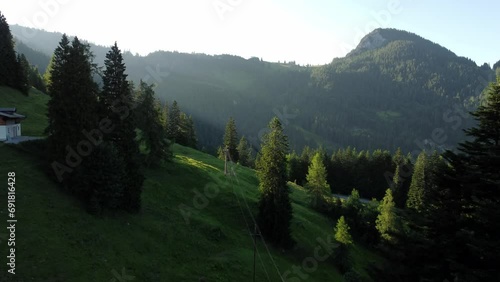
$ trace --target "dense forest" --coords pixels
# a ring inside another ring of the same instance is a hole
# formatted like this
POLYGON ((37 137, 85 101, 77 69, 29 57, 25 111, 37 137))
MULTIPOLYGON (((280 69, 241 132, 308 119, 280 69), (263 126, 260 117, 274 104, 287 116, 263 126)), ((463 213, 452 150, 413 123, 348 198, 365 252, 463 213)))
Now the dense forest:
MULTIPOLYGON (((364 245, 383 257, 381 263, 367 268, 370 278, 375 281, 498 281, 500 221, 500 76, 493 80, 498 63, 492 69, 487 65, 480 66, 416 35, 398 30, 378 29, 363 38, 359 46, 347 56, 320 67, 299 66, 294 63, 269 63, 257 58, 247 60, 231 55, 212 56, 161 51, 142 57, 122 52, 116 43, 103 54, 100 46, 96 57, 92 46, 76 37, 61 35, 47 62, 44 54, 28 46, 34 42, 18 43, 17 48, 5 18, 0 14, 1 61, 0 85, 18 89, 27 96, 31 86, 48 94, 46 139, 36 140, 29 144, 43 164, 43 170, 61 189, 79 200, 90 214, 100 217, 110 211, 124 211, 138 215, 144 209, 141 197, 148 168, 171 168, 179 164, 172 161, 171 145, 175 143, 216 153, 227 163, 255 168, 259 193, 252 236, 261 238, 283 252, 293 250, 297 243, 292 233, 292 221, 295 213, 290 186, 299 185, 305 189, 311 210, 323 215, 335 223, 331 262, 346 281, 363 281, 353 259, 353 242, 364 245), (344 201, 336 194, 349 195, 344 201)), ((224 174, 235 174, 232 168, 224 174)))

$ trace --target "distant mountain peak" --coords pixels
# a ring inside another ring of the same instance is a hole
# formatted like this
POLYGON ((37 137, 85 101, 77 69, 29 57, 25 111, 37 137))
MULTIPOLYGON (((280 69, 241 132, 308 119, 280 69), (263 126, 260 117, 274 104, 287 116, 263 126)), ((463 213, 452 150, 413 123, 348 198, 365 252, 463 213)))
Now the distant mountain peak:
POLYGON ((383 47, 391 42, 396 41, 400 41, 425 42, 429 44, 438 45, 416 34, 407 31, 390 28, 377 28, 363 37, 357 47, 347 54, 347 56, 351 56, 358 55, 364 52, 374 50, 383 47))
POLYGON ((371 32, 362 38, 360 42, 356 48, 350 52, 347 56, 360 54, 361 53, 367 51, 376 49, 381 47, 388 41, 382 34, 381 29, 375 29, 375 30, 371 32))

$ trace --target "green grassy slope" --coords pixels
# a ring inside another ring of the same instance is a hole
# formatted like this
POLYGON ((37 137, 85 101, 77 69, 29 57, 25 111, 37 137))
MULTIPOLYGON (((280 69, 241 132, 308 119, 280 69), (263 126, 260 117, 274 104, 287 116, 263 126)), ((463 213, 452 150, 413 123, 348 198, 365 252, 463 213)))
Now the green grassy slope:
MULTIPOLYGON (((174 146, 174 162, 159 168, 144 171, 146 178, 144 187, 142 212, 137 215, 121 213, 108 214, 100 218, 87 214, 81 204, 46 177, 41 168, 43 163, 32 154, 0 142, 0 178, 7 182, 7 172, 16 171, 16 276, 0 271, 0 281, 110 281, 114 278, 118 281, 124 271, 135 278, 129 281, 197 281, 203 276, 209 281, 233 281, 237 279, 251 280, 253 272, 253 245, 249 230, 253 229, 252 216, 257 213, 258 183, 253 170, 238 166, 234 167, 236 178, 223 175, 223 162, 209 155, 181 146, 174 146)), ((302 187, 290 183, 294 212, 292 232, 298 244, 294 250, 285 252, 265 245, 259 240, 256 273, 257 281, 281 281, 278 273, 283 274, 314 256, 314 249, 333 236, 333 223, 307 207, 307 195, 302 187)), ((19 112, 29 117, 23 122, 23 135, 42 135, 47 123, 45 114, 48 97, 33 89, 27 97, 10 88, 0 87, 0 107, 17 107, 19 112)), ((308 274, 308 281, 341 281, 341 276, 329 258, 308 274)), ((378 258, 360 246, 355 246, 352 252, 358 272, 366 275, 364 268, 378 258)), ((0 217, 7 219, 7 189, 0 189, 0 217)), ((0 249, 7 254, 8 229, 0 228, 0 249)), ((5 254, 0 261, 5 266, 7 259, 5 254)), ((287 278, 298 277, 290 274, 287 278)))
MULTIPOLYGON (((39 169, 40 162, 31 155, 8 145, 0 144, 0 153, 2 160, 0 167, 0 178, 6 182, 8 171, 16 171, 16 213, 18 221, 16 232, 16 277, 6 274, 4 270, 0 273, 0 281, 110 281, 125 268, 126 274, 136 277, 132 281, 197 281, 201 276, 210 281, 251 281, 253 270, 253 244, 245 222, 251 223, 250 214, 256 214, 258 190, 254 171, 243 167, 234 167, 238 179, 226 177, 223 173, 223 163, 214 157, 180 146, 174 146, 175 162, 160 168, 144 171, 147 177, 144 188, 142 212, 138 215, 112 214, 97 218, 87 214, 79 203, 59 189, 39 169), (205 194, 205 188, 208 192, 204 201, 195 191, 205 194), (184 203, 183 210, 191 214, 183 214, 179 207, 184 203)), ((278 271, 282 274, 292 269, 292 265, 301 265, 307 257, 314 257, 314 248, 319 245, 317 238, 325 240, 334 233, 332 225, 327 219, 306 207, 306 194, 302 188, 291 184, 294 213, 293 234, 298 243, 297 248, 287 252, 276 250, 259 242, 256 271, 257 281, 280 281, 278 271)), ((319 263, 316 270, 310 273, 307 281, 342 281, 341 276, 333 266, 330 259, 319 263)), ((355 246, 354 252, 356 266, 361 273, 366 265, 377 259, 361 247, 355 246)), ((0 227, 1 253, 6 254, 7 229, 0 227)), ((2 203, 0 210, 1 217, 7 219, 6 205, 2 203)), ((0 197, 6 203, 7 194, 6 189, 1 189, 0 197)), ((1 263, 5 266, 6 256, 2 255, 1 263)))
POLYGON ((47 125, 46 105, 50 97, 33 88, 29 91, 29 96, 24 96, 18 91, 8 87, 0 86, 0 108, 4 107, 9 108, 13 107, 17 108, 17 112, 28 117, 22 122, 22 135, 27 136, 42 136, 43 132, 47 125))

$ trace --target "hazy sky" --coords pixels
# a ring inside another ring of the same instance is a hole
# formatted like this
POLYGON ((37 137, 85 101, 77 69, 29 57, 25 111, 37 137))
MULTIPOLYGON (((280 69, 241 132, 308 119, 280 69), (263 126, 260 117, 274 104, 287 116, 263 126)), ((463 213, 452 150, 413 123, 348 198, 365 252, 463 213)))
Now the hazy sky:
POLYGON ((252 56, 260 57, 267 61, 295 61, 301 64, 326 64, 336 57, 343 56, 354 47, 365 34, 378 27, 392 27, 413 32, 442 45, 459 55, 471 58, 479 64, 486 62, 493 64, 500 59, 500 40, 499 1, 442 0, 438 1, 422 0, 339 1, 335 0, 145 0, 138 1, 119 0, 0 0, 0 10, 11 24, 17 24, 75 35, 95 43, 108 46, 118 41, 119 48, 144 55, 157 50, 219 54, 233 54, 248 58, 252 56))

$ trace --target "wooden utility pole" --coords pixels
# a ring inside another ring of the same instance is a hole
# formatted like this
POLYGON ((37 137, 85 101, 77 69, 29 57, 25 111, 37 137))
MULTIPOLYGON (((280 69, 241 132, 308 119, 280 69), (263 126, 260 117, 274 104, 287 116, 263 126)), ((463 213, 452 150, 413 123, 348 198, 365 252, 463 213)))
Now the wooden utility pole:
POLYGON ((254 233, 252 234, 254 246, 253 266, 253 282, 257 281, 256 280, 256 246, 257 242, 256 237, 261 235, 256 232, 258 231, 257 224, 254 224, 254 233))

